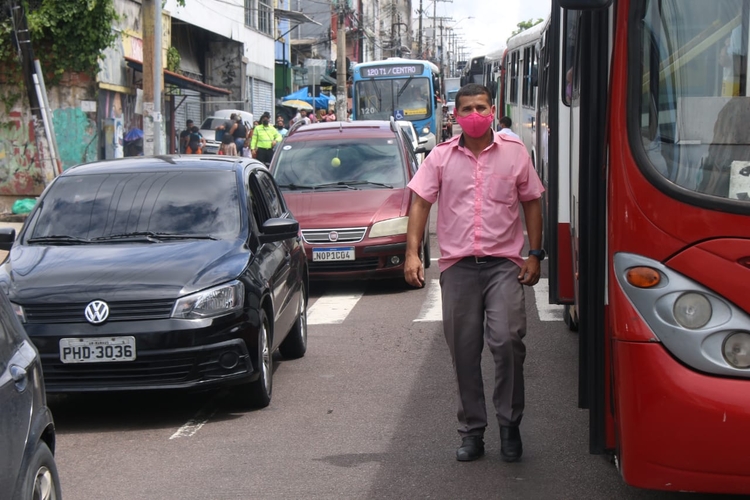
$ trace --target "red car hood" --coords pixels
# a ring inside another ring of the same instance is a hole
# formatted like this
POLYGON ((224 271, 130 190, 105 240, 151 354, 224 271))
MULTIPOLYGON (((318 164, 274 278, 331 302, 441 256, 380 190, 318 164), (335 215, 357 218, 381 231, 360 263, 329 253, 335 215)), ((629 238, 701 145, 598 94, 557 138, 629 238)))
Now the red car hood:
POLYGON ((302 192, 284 191, 284 198, 292 214, 299 222, 302 229, 338 228, 355 227, 366 227, 375 222, 407 215, 411 191, 405 188, 393 189, 347 190, 314 192, 310 191, 302 192))

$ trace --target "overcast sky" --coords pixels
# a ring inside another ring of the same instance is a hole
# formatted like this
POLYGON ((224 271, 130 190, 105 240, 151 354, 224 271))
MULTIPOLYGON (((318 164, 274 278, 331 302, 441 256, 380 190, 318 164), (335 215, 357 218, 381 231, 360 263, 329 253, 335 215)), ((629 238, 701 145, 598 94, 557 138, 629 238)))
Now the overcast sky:
MULTIPOLYGON (((545 19, 549 16, 551 0, 453 0, 452 2, 442 1, 437 1, 436 8, 438 17, 451 17, 453 21, 444 21, 444 25, 454 25, 456 33, 463 38, 469 57, 491 52, 504 47, 507 39, 517 27, 517 23, 531 19, 535 20, 539 18, 545 19)), ((422 0, 422 7, 425 11, 424 15, 432 18, 434 5, 432 0, 422 0)), ((412 0, 412 6, 415 13, 419 8, 419 0, 412 0)), ((414 14, 414 19, 418 21, 418 14, 414 14)))

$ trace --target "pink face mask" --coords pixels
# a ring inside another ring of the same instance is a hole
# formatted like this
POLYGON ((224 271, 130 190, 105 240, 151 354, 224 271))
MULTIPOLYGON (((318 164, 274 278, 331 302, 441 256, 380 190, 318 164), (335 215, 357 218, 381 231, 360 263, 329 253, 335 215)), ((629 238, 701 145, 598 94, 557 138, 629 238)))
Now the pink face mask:
POLYGON ((469 115, 464 117, 457 115, 456 120, 466 134, 473 138, 479 138, 483 137, 491 126, 493 118, 492 112, 486 115, 482 115, 477 112, 473 112, 469 115))

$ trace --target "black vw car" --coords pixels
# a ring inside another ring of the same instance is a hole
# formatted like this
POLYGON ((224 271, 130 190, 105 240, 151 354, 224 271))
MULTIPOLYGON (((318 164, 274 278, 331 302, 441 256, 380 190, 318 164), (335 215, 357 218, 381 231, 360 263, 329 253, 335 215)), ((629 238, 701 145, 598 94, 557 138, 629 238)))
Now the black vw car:
POLYGON ((277 349, 287 358, 303 357, 307 346, 306 316, 308 273, 298 222, 292 217, 272 176, 261 163, 248 158, 213 156, 131 158, 85 164, 67 170, 46 188, 16 239, 12 228, 0 233, 0 248, 11 250, 0 268, 0 285, 8 295, 16 313, 41 355, 47 392, 71 392, 215 387, 230 384, 238 385, 237 395, 249 405, 261 407, 269 405, 272 388, 272 353, 277 349))

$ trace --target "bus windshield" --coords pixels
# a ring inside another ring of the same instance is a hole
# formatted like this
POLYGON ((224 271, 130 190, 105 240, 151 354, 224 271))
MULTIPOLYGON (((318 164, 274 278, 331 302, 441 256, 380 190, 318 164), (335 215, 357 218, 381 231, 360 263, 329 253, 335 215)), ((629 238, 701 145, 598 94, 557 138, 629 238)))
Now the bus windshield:
POLYGON ((430 86, 430 79, 422 77, 413 78, 397 79, 374 79, 357 81, 355 91, 357 97, 356 108, 356 114, 359 119, 389 120, 392 115, 396 120, 405 120, 414 121, 429 118, 433 113, 430 86))
POLYGON ((641 85, 638 129, 643 147, 650 161, 650 167, 677 186, 709 197, 745 201, 750 206, 750 90, 748 84, 748 63, 750 0, 646 0, 639 27, 641 48, 638 86, 641 85))

